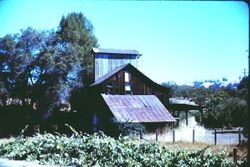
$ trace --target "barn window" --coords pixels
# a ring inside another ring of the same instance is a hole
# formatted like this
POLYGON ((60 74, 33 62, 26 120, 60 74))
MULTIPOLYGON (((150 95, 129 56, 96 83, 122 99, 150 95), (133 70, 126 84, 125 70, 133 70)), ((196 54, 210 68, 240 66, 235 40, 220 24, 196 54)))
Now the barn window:
POLYGON ((125 72, 125 82, 130 82, 129 73, 127 72, 125 72))
POLYGON ((131 86, 132 85, 129 84, 125 85, 125 91, 131 91, 131 86))
POLYGON ((126 84, 125 87, 125 94, 132 94, 131 88, 131 84, 126 84))
POLYGON ((125 88, 125 94, 132 94, 131 84, 130 81, 130 73, 129 73, 125 71, 124 74, 125 88))
POLYGON ((113 89, 112 85, 107 85, 106 88, 107 91, 105 92, 108 94, 112 94, 112 87, 113 89))

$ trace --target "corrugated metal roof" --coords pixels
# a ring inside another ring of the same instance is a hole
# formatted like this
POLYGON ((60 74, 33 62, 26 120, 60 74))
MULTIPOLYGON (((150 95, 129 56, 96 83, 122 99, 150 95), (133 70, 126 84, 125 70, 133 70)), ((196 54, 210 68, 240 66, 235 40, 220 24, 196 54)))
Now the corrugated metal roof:
POLYGON ((119 122, 128 122, 126 121, 133 122, 147 123, 152 122, 173 122, 177 121, 174 118, 164 106, 156 96, 152 95, 109 95, 101 94, 104 99, 104 100, 115 117, 119 122))
POLYGON ((94 53, 106 53, 117 54, 121 54, 136 55, 141 56, 141 55, 137 50, 123 49, 114 49, 104 48, 106 49, 102 48, 92 48, 94 53))

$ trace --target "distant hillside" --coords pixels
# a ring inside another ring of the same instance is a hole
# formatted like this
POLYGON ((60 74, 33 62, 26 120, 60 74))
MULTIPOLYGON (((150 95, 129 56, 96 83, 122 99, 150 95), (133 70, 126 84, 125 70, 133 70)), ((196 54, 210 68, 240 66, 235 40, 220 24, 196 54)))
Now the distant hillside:
POLYGON ((176 86, 185 86, 189 87, 187 86, 198 88, 203 88, 201 87, 207 88, 212 87, 216 88, 220 88, 225 87, 233 89, 237 89, 238 85, 239 85, 239 81, 230 81, 225 78, 221 79, 223 80, 212 80, 196 81, 192 82, 180 85, 181 84, 176 84, 176 83, 172 81, 170 82, 166 82, 162 83, 163 86, 167 86, 171 87, 176 86))
POLYGON ((239 83, 235 81, 229 81, 225 79, 221 80, 223 81, 217 80, 213 80, 197 81, 193 82, 193 85, 190 86, 197 87, 201 87, 210 88, 208 87, 212 86, 216 88, 227 87, 233 89, 237 89, 237 87, 239 83))

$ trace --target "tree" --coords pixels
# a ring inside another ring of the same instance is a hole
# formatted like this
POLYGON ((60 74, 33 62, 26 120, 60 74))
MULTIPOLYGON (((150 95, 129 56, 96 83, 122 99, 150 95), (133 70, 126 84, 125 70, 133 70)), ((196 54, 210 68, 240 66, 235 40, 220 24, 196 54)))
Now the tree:
POLYGON ((41 44, 42 40, 42 34, 36 31, 31 28, 21 31, 21 34, 7 35, 0 40, 0 60, 1 80, 4 84, 5 89, 11 97, 17 97, 22 99, 25 98, 27 92, 28 82, 31 77, 29 74, 30 66, 32 64, 35 57, 40 48, 39 44, 41 44))
POLYGON ((246 76, 247 77, 243 77, 239 84, 238 83, 237 89, 242 90, 243 89, 247 89, 248 87, 248 77, 246 76))
POLYGON ((89 20, 81 13, 74 13, 74 12, 69 14, 65 17, 66 16, 63 16, 60 22, 59 28, 57 32, 59 36, 61 43, 67 46, 69 51, 69 54, 74 55, 79 59, 80 64, 74 69, 76 74, 78 74, 78 77, 81 77, 81 81, 84 85, 85 86, 91 84, 93 81, 94 64, 92 54, 92 47, 97 47, 97 40, 93 33, 93 27, 89 20))
POLYGON ((235 90, 230 90, 229 92, 226 87, 226 89, 222 89, 219 91, 210 95, 208 98, 209 99, 205 106, 207 110, 206 111, 204 117, 204 123, 206 127, 213 127, 211 128, 218 127, 233 127, 237 126, 246 127, 247 119, 247 107, 246 100, 240 96, 240 94, 236 93, 239 91, 235 90), (236 91, 233 94, 232 91, 236 91))
POLYGON ((246 128, 247 122, 247 93, 246 89, 247 81, 247 76, 244 80, 244 77, 239 84, 238 89, 229 85, 225 87, 219 87, 216 85, 212 85, 207 88, 203 87, 201 82, 195 82, 194 86, 181 85, 181 86, 175 84, 167 83, 163 83, 163 85, 171 87, 172 93, 171 91, 173 97, 184 97, 194 102, 200 106, 203 106, 205 110, 204 114, 204 118, 203 122, 205 126, 210 128, 221 127, 219 128, 225 127, 240 126, 246 128))
POLYGON ((93 61, 91 53, 92 47, 97 47, 97 41, 93 33, 93 27, 89 21, 80 13, 72 13, 62 18, 57 32, 51 31, 37 31, 29 27, 28 29, 22 30, 20 34, 8 35, 0 39, 0 83, 1 87, 0 91, 1 95, 1 99, 5 99, 9 97, 15 97, 23 100, 27 98, 31 99, 32 103, 36 103, 39 111, 45 113, 52 110, 57 105, 63 101, 67 101, 70 92, 74 87, 82 85, 82 81, 85 81, 83 85, 87 85, 91 79, 93 71, 93 61))

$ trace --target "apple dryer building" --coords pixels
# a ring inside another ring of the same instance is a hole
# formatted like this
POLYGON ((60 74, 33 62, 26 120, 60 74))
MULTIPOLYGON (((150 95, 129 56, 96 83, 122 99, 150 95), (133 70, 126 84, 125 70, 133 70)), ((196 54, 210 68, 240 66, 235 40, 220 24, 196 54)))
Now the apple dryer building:
POLYGON ((138 65, 138 60, 142 54, 135 50, 125 50, 109 49, 93 48, 94 70, 94 80, 91 85, 73 93, 72 98, 72 109, 77 111, 81 120, 81 130, 88 132, 103 131, 108 134, 112 134, 116 128, 114 122, 126 122, 139 123, 145 126, 147 131, 153 131, 157 129, 163 129, 168 124, 175 123, 175 119, 168 110, 169 100, 169 88, 157 84, 137 69, 138 65))

